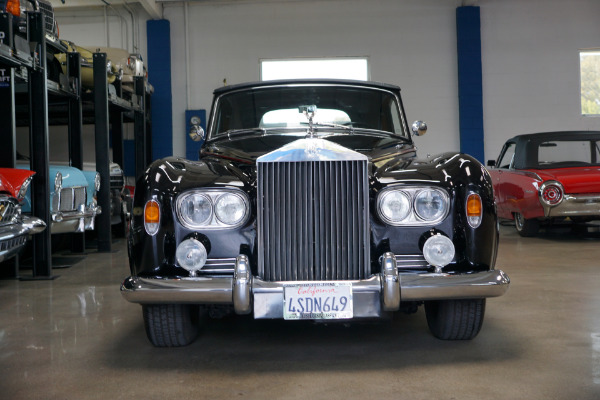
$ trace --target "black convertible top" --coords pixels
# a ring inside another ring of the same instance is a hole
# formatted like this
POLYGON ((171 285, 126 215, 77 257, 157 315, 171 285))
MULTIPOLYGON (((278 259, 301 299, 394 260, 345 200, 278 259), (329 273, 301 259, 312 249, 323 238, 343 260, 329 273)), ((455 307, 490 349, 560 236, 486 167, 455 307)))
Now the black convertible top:
POLYGON ((557 141, 555 140, 567 141, 571 140, 576 141, 600 141, 600 131, 557 131, 555 132, 546 132, 518 135, 508 140, 507 143, 512 142, 516 144, 516 149, 514 163, 514 169, 524 169, 541 168, 538 164, 538 148, 541 143, 548 141, 557 141))
POLYGON ((378 82, 353 80, 331 79, 287 79, 285 80, 277 80, 250 82, 220 87, 214 90, 214 95, 220 95, 232 91, 244 89, 265 87, 283 85, 283 86, 297 84, 333 85, 338 84, 343 85, 362 86, 367 88, 371 88, 395 91, 401 91, 399 86, 378 82))

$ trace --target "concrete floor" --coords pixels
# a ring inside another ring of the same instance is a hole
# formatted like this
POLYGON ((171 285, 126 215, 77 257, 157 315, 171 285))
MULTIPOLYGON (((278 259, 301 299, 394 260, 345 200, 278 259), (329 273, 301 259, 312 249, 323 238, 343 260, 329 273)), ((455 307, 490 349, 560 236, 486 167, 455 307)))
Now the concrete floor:
POLYGON ((124 241, 115 244, 116 252, 108 254, 90 253, 87 258, 68 269, 54 269, 57 280, 25 282, 13 280, 0 281, 0 399, 303 399, 535 399, 600 399, 600 235, 597 228, 586 234, 574 234, 564 229, 541 234, 538 238, 520 238, 511 227, 502 226, 498 264, 512 279, 511 287, 504 297, 489 300, 483 329, 477 338, 469 342, 446 342, 435 339, 428 332, 423 309, 412 315, 398 315, 393 322, 345 327, 341 325, 326 326, 300 322, 260 321, 239 317, 209 321, 198 340, 188 348, 158 349, 151 346, 145 336, 140 306, 126 303, 119 293, 119 284, 129 274, 124 241))

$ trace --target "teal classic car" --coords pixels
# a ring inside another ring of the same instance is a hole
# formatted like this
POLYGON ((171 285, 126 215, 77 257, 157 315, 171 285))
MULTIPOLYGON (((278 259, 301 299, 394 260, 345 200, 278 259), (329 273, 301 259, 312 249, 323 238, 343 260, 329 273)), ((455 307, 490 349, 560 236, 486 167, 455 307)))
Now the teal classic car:
MULTIPOLYGON (((50 189, 51 221, 50 227, 52 234, 80 232, 87 230, 93 230, 95 226, 95 217, 102 212, 96 201, 96 194, 100 187, 100 175, 94 171, 82 171, 74 167, 49 165, 50 189)), ((31 212, 31 190, 27 191, 22 210, 25 214, 31 212)), ((19 163, 18 168, 27 169, 28 165, 19 163)))

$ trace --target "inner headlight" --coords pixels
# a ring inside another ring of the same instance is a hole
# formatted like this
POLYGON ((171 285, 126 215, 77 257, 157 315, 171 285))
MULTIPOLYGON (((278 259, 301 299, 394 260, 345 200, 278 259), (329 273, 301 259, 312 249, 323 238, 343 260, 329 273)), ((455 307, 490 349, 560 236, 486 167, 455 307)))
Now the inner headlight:
POLYGON ((411 209, 409 197, 404 191, 394 191, 390 190, 382 195, 380 199, 380 210, 385 221, 392 223, 398 223, 405 219, 409 214, 411 209))
POLYGON ((435 189, 426 189, 419 192, 418 193, 415 198, 415 211, 420 218, 426 221, 434 221, 443 216, 446 210, 446 202, 444 194, 440 191, 435 189))
POLYGON ((229 228, 236 227, 244 223, 249 215, 249 201, 245 193, 237 189, 201 189, 182 194, 177 200, 177 213, 182 224, 190 229, 208 229, 229 228))
POLYGON ((215 203, 215 213, 217 218, 222 222, 229 225, 234 225, 240 222, 244 218, 246 209, 243 199, 239 195, 232 193, 227 193, 220 196, 215 203))

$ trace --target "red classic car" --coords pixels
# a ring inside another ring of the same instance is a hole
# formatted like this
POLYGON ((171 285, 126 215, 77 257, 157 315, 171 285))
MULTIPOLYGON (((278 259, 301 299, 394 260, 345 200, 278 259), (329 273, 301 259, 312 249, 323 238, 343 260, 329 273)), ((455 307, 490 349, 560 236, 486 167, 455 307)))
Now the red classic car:
POLYGON ((0 168, 0 262, 14 256, 23 248, 29 235, 43 231, 46 225, 42 220, 36 217, 26 216, 21 214, 21 205, 33 176, 35 174, 33 171, 18 169, 0 168))
POLYGON ((520 135, 510 139, 505 143, 497 160, 488 162, 489 170, 492 177, 498 214, 499 218, 514 219, 516 229, 521 236, 536 236, 541 225, 547 225, 557 222, 586 222, 600 218, 600 131, 563 131, 520 135))

